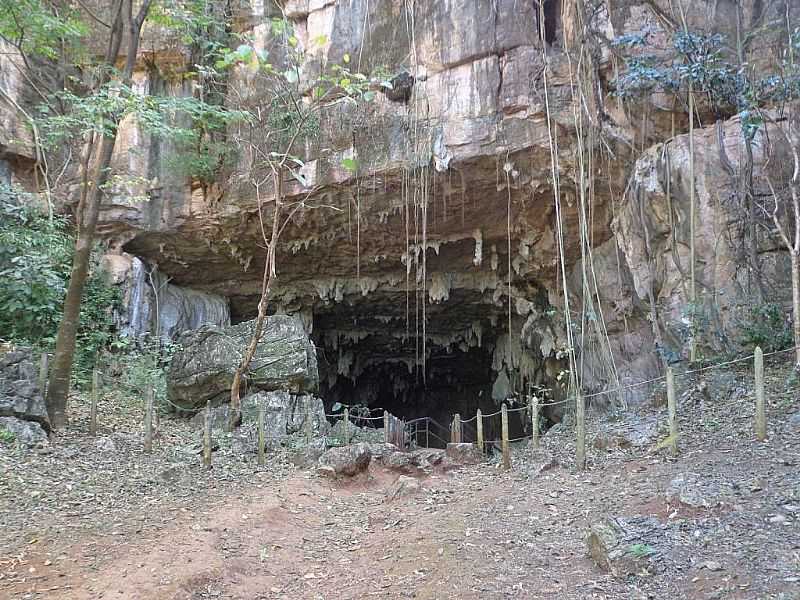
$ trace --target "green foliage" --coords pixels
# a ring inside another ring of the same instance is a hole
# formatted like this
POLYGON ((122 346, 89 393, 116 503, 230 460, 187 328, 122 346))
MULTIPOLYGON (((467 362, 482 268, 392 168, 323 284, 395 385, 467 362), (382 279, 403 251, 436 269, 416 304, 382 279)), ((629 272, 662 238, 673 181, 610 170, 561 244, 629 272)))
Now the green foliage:
MULTIPOLYGON (((67 222, 57 217, 50 220, 36 210, 37 200, 34 196, 3 186, 0 190, 0 337, 43 348, 52 348, 63 307, 63 302, 70 273, 74 241, 67 222)), ((107 284, 103 275, 95 265, 85 287, 75 361, 76 374, 80 380, 87 380, 97 352, 109 342, 114 332, 113 312, 119 301, 117 290, 107 284)))
POLYGON ((0 0, 0 36, 11 43, 28 56, 38 56, 55 60, 65 48, 78 46, 81 38, 88 33, 88 27, 81 21, 79 12, 62 3, 57 4, 43 0, 0 0))
POLYGON ((172 343, 165 343, 153 337, 134 341, 129 338, 118 338, 110 345, 113 353, 107 356, 106 360, 114 364, 109 371, 118 373, 115 382, 125 394, 142 397, 146 389, 152 388, 154 392, 154 399, 156 406, 167 407, 166 381, 167 374, 172 358, 180 348, 180 344, 172 343))
POLYGON ((768 102, 786 102, 800 98, 800 71, 794 59, 794 53, 800 50, 800 27, 791 32, 788 53, 779 62, 777 72, 760 76, 748 73, 746 64, 741 66, 731 61, 727 41, 723 35, 680 31, 674 33, 671 42, 672 56, 647 52, 651 42, 649 30, 617 37, 611 45, 622 53, 627 68, 614 82, 616 95, 625 98, 638 98, 654 92, 662 92, 675 95, 687 91, 690 86, 694 93, 706 96, 717 113, 735 113, 740 116, 744 135, 751 141, 763 123, 758 109, 768 102))
POLYGON ((643 558, 656 553, 655 549, 651 546, 647 544, 641 543, 634 543, 629 546, 627 550, 628 554, 637 558, 643 558))
POLYGON ((0 444, 4 444, 11 445, 16 441, 16 436, 13 432, 0 427, 0 444))
POLYGON ((787 315, 780 304, 772 303, 761 304, 749 306, 746 317, 739 322, 742 333, 742 343, 752 349, 759 345, 766 352, 772 352, 789 348, 793 345, 793 335, 787 315))

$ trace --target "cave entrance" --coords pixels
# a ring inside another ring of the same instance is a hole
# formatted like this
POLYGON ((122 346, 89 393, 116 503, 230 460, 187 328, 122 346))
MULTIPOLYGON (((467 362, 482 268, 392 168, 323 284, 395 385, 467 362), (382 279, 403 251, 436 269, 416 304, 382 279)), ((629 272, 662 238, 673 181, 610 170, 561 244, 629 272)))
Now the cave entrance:
MULTIPOLYGON (((478 409, 487 415, 499 411, 500 404, 492 397, 497 374, 493 369, 495 339, 484 339, 472 346, 466 344, 438 345, 431 341, 426 344, 426 358, 423 366, 418 339, 405 337, 387 326, 378 331, 347 335, 318 328, 315 321, 315 341, 317 345, 321 384, 320 394, 327 408, 332 410, 337 404, 351 406, 351 414, 366 414, 368 409, 373 417, 381 416, 383 410, 411 424, 410 434, 417 446, 444 447, 450 440, 450 423, 457 412, 465 422, 462 428, 462 441, 476 442, 475 416, 478 409)), ((511 438, 521 437, 530 433, 525 410, 510 414, 511 438)), ((484 435, 486 440, 500 439, 501 421, 498 415, 484 419, 484 435)), ((363 422, 364 426, 382 427, 382 420, 363 422)), ((434 333, 430 338, 445 337, 434 333)))

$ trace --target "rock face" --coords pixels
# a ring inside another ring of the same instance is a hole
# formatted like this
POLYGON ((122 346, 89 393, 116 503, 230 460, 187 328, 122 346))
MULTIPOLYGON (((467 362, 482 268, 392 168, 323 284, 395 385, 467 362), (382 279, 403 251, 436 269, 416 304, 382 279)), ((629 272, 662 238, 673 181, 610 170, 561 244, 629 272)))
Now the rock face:
POLYGON ((50 426, 44 400, 38 385, 37 376, 37 370, 32 359, 32 351, 25 349, 17 349, 0 354, 0 416, 38 423, 46 431, 50 431, 50 426))
POLYGON ((122 286, 123 308, 119 325, 122 332, 135 337, 157 335, 164 341, 174 340, 181 333, 207 325, 226 327, 230 325, 230 313, 227 300, 219 295, 173 285, 166 276, 155 268, 149 267, 139 259, 125 254, 107 254, 103 259, 102 267, 107 274, 111 282, 122 286))
MULTIPOLYGON (((493 398, 521 394, 529 383, 557 391, 566 346, 562 261, 574 311, 581 306, 589 329, 581 332, 582 386, 591 393, 661 376, 663 356, 685 352, 687 299, 681 272, 687 269, 688 191, 695 186, 699 208, 698 267, 703 312, 735 342, 738 306, 753 285, 735 250, 746 245, 746 233, 728 226, 741 220, 732 199, 730 169, 742 173, 744 152, 740 124, 733 120, 695 132, 696 181, 688 182, 688 120, 682 105, 658 93, 630 105, 613 96, 620 62, 609 49, 614 38, 647 30, 658 42, 655 52, 668 59, 675 22, 737 40, 737 13, 710 2, 688 2, 679 16, 670 0, 604 0, 593 5, 591 17, 577 17, 573 3, 544 0, 542 20, 536 3, 516 0, 347 0, 290 0, 278 5, 256 0, 235 3, 230 29, 278 57, 283 36, 274 33, 270 19, 286 17, 305 59, 299 70, 299 90, 306 93, 323 66, 344 63, 363 74, 382 66, 396 86, 369 103, 334 103, 325 109, 319 130, 296 144, 302 166, 282 183, 286 203, 306 203, 287 225, 277 246, 278 276, 270 299, 277 312, 300 314, 320 351, 321 395, 329 402, 383 406, 404 417, 431 416, 445 423, 453 412, 494 411, 493 398), (569 55, 591 38, 591 97, 578 96, 574 65, 587 62, 569 55), (580 143, 575 114, 583 112, 599 129, 580 143), (560 260, 557 212, 562 217, 564 257, 560 260), (354 171, 341 166, 345 157, 358 163, 354 171), (593 167, 581 172, 589 148, 593 167), (585 190, 591 191, 588 209, 581 208, 585 190)), ((194 181, 169 165, 180 149, 128 119, 121 125, 113 167, 127 183, 110 190, 100 218, 100 232, 116 246, 157 266, 173 285, 225 297, 234 323, 255 316, 265 258, 260 216, 269 221, 274 189, 250 186, 245 151, 212 182, 194 181)), ((147 31, 133 86, 142 94, 195 94, 194 79, 164 76, 194 62, 191 51, 162 32, 147 31)), ((224 390, 225 357, 196 354, 179 360, 173 392, 179 404, 193 407, 224 390)), ((800 0, 785 3, 745 0, 740 3, 743 24, 774 23, 800 10, 800 0)), ((785 253, 766 236, 757 251, 781 300, 788 287, 785 253)), ((269 105, 269 91, 251 85, 245 65, 231 73, 226 102, 269 105)), ((748 62, 767 72, 775 36, 761 33, 750 40, 748 62)), ((0 151, 11 147, 20 116, 0 98, 0 151)), ((12 68, 0 70, 14 98, 25 99, 24 79, 12 68)), ((598 401, 622 404, 642 401, 650 391, 644 386, 598 401)), ((231 355, 219 338, 204 347, 205 332, 186 339, 195 349, 231 355)), ((713 123, 719 116, 700 103, 702 123, 713 123)), ((755 178, 764 172, 764 156, 755 149, 755 178)), ((161 330, 181 330, 184 317, 176 317, 161 330)), ((11 149, 30 166, 31 148, 11 149)), ((704 345, 723 344, 704 335, 704 345)))
POLYGON ((364 443, 350 445, 332 448, 328 450, 319 458, 318 465, 318 473, 324 476, 333 477, 347 476, 348 477, 354 476, 368 469, 371 459, 371 453, 368 444, 364 443))
MULTIPOLYGON (((173 404, 189 409, 201 406, 209 400, 223 399, 230 388, 235 370, 254 330, 254 320, 226 328, 208 326, 182 334, 177 341, 181 349, 174 355, 168 375, 168 397, 173 404)), ((276 390, 290 390, 294 392, 315 392, 318 386, 316 350, 297 319, 287 316, 274 316, 267 319, 245 383, 249 390, 271 391, 276 390)))

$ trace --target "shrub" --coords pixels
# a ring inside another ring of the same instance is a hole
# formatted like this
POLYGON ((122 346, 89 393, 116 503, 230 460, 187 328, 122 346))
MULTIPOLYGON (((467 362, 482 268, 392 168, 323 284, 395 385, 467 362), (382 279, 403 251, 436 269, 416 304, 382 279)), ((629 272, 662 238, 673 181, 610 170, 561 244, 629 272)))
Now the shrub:
MULTIPOLYGON (((52 349, 61 315, 71 267, 74 240, 69 223, 61 217, 50 218, 38 211, 36 197, 5 185, 0 185, 0 337, 43 349, 52 349)), ((87 381, 98 351, 109 343, 114 333, 114 311, 119 302, 118 290, 108 284, 98 268, 96 258, 84 292, 75 360, 75 373, 78 381, 87 381)))
POLYGON ((742 332, 742 344, 752 348, 759 346, 766 352, 771 352, 788 348, 793 345, 793 336, 787 314, 780 304, 772 303, 766 303, 748 307, 748 311, 745 318, 740 321, 740 325, 742 332))

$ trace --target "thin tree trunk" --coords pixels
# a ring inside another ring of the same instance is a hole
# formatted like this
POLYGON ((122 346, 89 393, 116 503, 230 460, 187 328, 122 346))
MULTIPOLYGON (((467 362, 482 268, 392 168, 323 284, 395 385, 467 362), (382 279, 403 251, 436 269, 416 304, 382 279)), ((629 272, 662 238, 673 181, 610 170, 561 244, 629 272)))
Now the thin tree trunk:
POLYGON ((790 253, 791 257, 791 267, 793 319, 794 342, 796 354, 796 370, 800 371, 800 252, 794 251, 790 253))
MULTIPOLYGON (((116 139, 116 128, 122 115, 109 115, 115 126, 111 135, 101 136, 91 179, 85 182, 77 218, 77 235, 70 279, 64 303, 64 312, 58 329, 54 359, 47 392, 46 403, 51 426, 56 430, 67 423, 67 404, 82 298, 88 273, 92 246, 103 194, 103 189, 108 180, 110 166, 116 139)), ((126 85, 130 83, 136 59, 142 26, 149 10, 151 0, 144 0, 135 19, 132 15, 132 0, 120 0, 116 7, 109 45, 105 58, 105 65, 110 68, 115 65, 120 53, 121 42, 126 34, 122 23, 127 24, 129 40, 125 67, 120 81, 126 85)), ((95 154, 90 137, 85 152, 87 159, 95 154)), ((99 85, 104 85, 109 81, 106 76, 99 85)))
POLYGON ((233 431, 240 421, 241 415, 240 388, 242 379, 247 371, 256 351, 261 338, 264 323, 267 313, 268 299, 272 283, 275 276, 275 267, 276 247, 279 234, 279 226, 282 202, 282 179, 280 169, 274 169, 275 204, 272 227, 263 274, 261 296, 259 301, 254 333, 238 367, 234 374, 230 392, 230 402, 229 419, 226 427, 226 431, 233 431))

